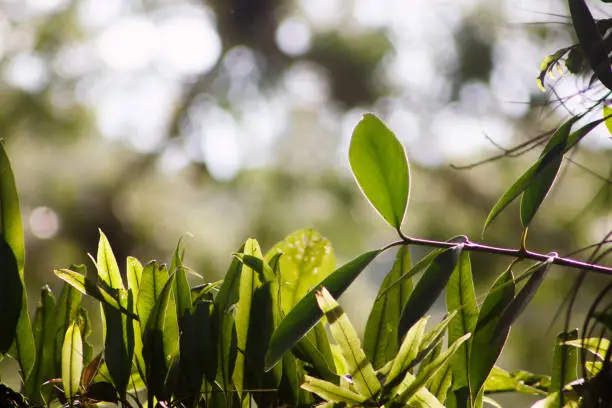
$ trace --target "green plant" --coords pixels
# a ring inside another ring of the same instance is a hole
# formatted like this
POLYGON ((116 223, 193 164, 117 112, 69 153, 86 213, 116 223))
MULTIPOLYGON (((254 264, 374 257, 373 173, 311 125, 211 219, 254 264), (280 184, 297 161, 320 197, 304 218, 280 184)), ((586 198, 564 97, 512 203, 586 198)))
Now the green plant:
MULTIPOLYGON (((553 264, 594 272, 612 273, 612 268, 526 249, 528 228, 557 176, 563 156, 604 119, 595 120, 573 131, 576 117, 561 125, 549 140, 537 161, 501 197, 487 217, 485 228, 519 195, 523 237, 518 249, 499 248, 473 242, 463 235, 443 242, 413 238, 404 233, 402 225, 409 199, 410 172, 404 149, 390 129, 373 114, 365 114, 355 129, 349 152, 351 168, 362 191, 379 214, 397 232, 399 240, 363 254, 336 269, 331 243, 313 230, 301 230, 291 234, 264 255, 257 241, 249 238, 235 254, 223 280, 190 287, 187 276, 192 271, 183 264, 183 246, 180 240, 168 267, 155 261, 144 264, 128 256, 123 276, 107 237, 101 232, 93 269, 81 265, 54 271, 66 283, 57 302, 46 287, 31 325, 25 306, 23 235, 14 178, 4 150, 0 147, 0 247, 2 306, 7 318, 0 321, 0 353, 13 355, 20 364, 24 394, 36 407, 57 400, 68 405, 91 405, 102 401, 135 406, 251 406, 307 406, 322 401, 325 406, 345 405, 354 406, 480 407, 493 393, 510 391, 541 396, 543 406, 591 406, 602 397, 596 385, 607 379, 610 355, 607 341, 584 331, 581 341, 575 332, 562 333, 556 346, 556 360, 550 376, 507 372, 496 366, 513 323, 522 313, 553 264), (336 300, 378 255, 392 248, 398 248, 395 263, 382 284, 367 322, 363 345, 336 300), (509 267, 499 275, 479 306, 475 296, 469 252, 485 252, 513 258, 509 267), (80 302, 83 293, 100 302, 104 347, 95 357, 87 338, 90 331, 89 319, 80 302), (445 290, 447 315, 435 328, 426 331, 428 309, 445 290), (409 247, 427 246, 436 248, 413 266, 409 247), (575 347, 594 353, 599 361, 578 360, 575 347), (515 277, 519 262, 536 261, 515 277), (583 363, 588 372, 579 377, 576 370, 583 363), (422 274, 415 287, 411 277, 422 274), (590 386, 578 387, 579 378, 590 386), (325 331, 327 322, 333 343, 325 331)), ((609 312, 591 312, 590 317, 609 322, 609 312)))

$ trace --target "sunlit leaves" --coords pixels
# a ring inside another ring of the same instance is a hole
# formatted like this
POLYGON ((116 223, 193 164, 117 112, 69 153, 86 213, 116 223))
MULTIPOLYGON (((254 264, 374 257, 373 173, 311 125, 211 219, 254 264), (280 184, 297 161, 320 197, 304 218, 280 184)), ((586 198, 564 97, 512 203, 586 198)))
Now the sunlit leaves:
POLYGON ((375 250, 363 254, 336 270, 306 295, 302 299, 281 322, 273 334, 266 357, 266 369, 272 368, 280 359, 289 350, 319 321, 323 314, 317 306, 315 294, 320 287, 325 286, 334 298, 338 298, 367 266, 381 251, 375 250))
POLYGON ((78 325, 75 321, 66 331, 64 343, 62 351, 62 381, 64 388, 64 393, 68 399, 74 398, 80 388, 81 373, 83 368, 83 347, 81 333, 78 325))
POLYGON ((405 213, 409 194, 409 169, 404 149, 393 133, 382 121, 372 114, 365 114, 354 130, 349 151, 349 160, 354 175, 363 192, 370 202, 383 218, 393 227, 399 230, 405 213))

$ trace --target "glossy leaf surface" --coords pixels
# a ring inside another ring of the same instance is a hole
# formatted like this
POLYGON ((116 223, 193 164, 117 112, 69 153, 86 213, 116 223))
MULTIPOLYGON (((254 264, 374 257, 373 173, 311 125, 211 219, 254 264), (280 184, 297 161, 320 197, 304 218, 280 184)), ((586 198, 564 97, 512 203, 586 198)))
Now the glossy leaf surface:
POLYGON ((372 114, 365 114, 354 130, 349 149, 349 160, 354 176, 366 197, 383 218, 395 229, 399 229, 401 225, 407 205, 409 194, 409 172, 408 163, 404 149, 391 130, 378 118, 372 114))

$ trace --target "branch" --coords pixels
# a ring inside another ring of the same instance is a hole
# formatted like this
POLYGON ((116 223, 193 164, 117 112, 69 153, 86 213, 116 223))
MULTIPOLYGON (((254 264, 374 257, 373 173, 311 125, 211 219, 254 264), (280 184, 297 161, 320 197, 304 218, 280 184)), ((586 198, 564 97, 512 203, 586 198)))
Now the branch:
MULTIPOLYGON (((475 252, 487 253, 512 257, 520 259, 526 259, 543 262, 551 259, 551 254, 544 254, 527 250, 506 248, 491 246, 473 242, 468 240, 463 242, 464 250, 475 252)), ((552 256, 552 264, 567 267, 609 275, 612 275, 612 267, 608 267, 558 256, 552 256)), ((390 244, 383 249, 387 249, 394 246, 407 245, 423 246, 441 248, 451 248, 459 245, 453 242, 429 240, 409 237, 402 237, 402 241, 397 241, 390 244)))

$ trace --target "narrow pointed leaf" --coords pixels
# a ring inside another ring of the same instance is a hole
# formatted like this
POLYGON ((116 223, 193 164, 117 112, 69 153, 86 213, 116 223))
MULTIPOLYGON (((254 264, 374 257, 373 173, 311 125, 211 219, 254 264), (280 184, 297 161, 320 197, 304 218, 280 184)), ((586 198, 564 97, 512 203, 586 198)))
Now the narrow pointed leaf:
POLYGON ((610 341, 605 338, 593 338, 579 339, 567 341, 565 343, 566 345, 574 347, 581 348, 588 351, 593 354, 598 358, 604 362, 610 346, 610 341))
POLYGON ((27 295, 24 278, 24 267, 25 259, 24 240, 19 203, 19 199, 11 166, 2 142, 0 142, 0 281, 2 288, 0 294, 0 310, 7 314, 7 319, 0 320, 0 359, 14 343, 23 379, 27 377, 35 362, 35 345, 28 310, 27 295), (14 315, 18 316, 16 321, 14 315))
POLYGON ((329 324, 331 333, 337 343, 340 347, 349 370, 349 374, 353 381, 353 385, 358 393, 369 398, 374 397, 380 389, 381 385, 377 378, 373 367, 367 358, 362 348, 358 335, 341 307, 331 295, 324 286, 316 295, 317 303, 325 315, 329 324))
MULTIPOLYGON (((468 333, 473 333, 475 329, 478 317, 478 308, 476 300, 469 253, 464 251, 461 255, 455 269, 448 282, 446 290, 446 302, 448 311, 457 311, 456 315, 449 324, 448 329, 448 345, 452 344, 459 338, 468 333)), ((468 386, 469 355, 472 339, 470 338, 460 346, 457 352, 452 358, 450 362, 453 374, 453 391, 468 386)))
POLYGON ((513 299, 515 290, 512 272, 509 267, 504 273, 497 278, 487 295, 480 310, 471 346, 470 355, 469 385, 472 401, 475 401, 500 354, 508 336, 510 327, 498 332, 498 325, 504 311, 513 299), (497 332, 497 337, 492 335, 497 332))
POLYGON ((43 405, 50 399, 50 392, 42 392, 41 385, 45 382, 56 377, 54 375, 54 359, 55 347, 54 328, 56 307, 54 298, 49 287, 45 285, 41 291, 41 299, 34 316, 33 331, 35 340, 37 357, 34 365, 24 385, 23 393, 28 396, 30 400, 43 405))
MULTIPOLYGON (((77 319, 81 305, 82 297, 82 293, 77 290, 70 285, 65 283, 63 287, 55 309, 53 333, 54 333, 54 350, 53 357, 54 361, 53 366, 54 368, 52 378, 61 378, 61 358, 64 336, 70 324, 77 319)), ((73 265, 70 269, 84 271, 84 266, 73 265)))
POLYGON ((138 295, 141 282, 142 278, 143 267, 139 260, 133 257, 128 257, 127 260, 126 274, 127 278, 127 287, 132 290, 134 297, 135 302, 139 301, 138 300, 138 295))
POLYGON ((571 330, 573 331, 560 333, 557 337, 557 341, 553 357, 553 363, 551 381, 549 392, 553 392, 560 391, 565 385, 577 379, 579 370, 579 363, 578 350, 567 345, 565 342, 578 339, 578 329, 571 330))
POLYGON ((280 359, 288 351, 320 320, 323 314, 317 305, 315 295, 316 291, 325 286, 334 298, 338 298, 382 250, 375 250, 363 254, 339 268, 311 290, 290 312, 281 322, 273 334, 266 357, 266 370, 271 369, 280 359))
POLYGON ((166 320, 166 316, 174 282, 175 274, 171 274, 156 298, 154 306, 150 311, 143 336, 143 356, 145 361, 147 381, 146 382, 150 392, 160 401, 166 400, 168 396, 165 384, 166 377, 170 368, 170 361, 168 361, 166 353, 167 348, 164 344, 164 332, 166 320))
POLYGON ((85 276, 82 273, 68 269, 54 270, 56 275, 77 290, 83 294, 86 294, 94 298, 103 304, 117 310, 124 314, 128 315, 132 318, 137 318, 136 315, 123 307, 115 295, 111 295, 105 288, 95 284, 85 276))
POLYGON ((400 228, 407 205, 409 194, 409 168, 404 149, 393 133, 382 121, 372 114, 365 114, 357 125, 353 133, 349 150, 349 160, 354 176, 363 192, 373 206, 388 223, 396 229, 400 228))
POLYGON ((427 317, 422 318, 410 328, 403 340, 403 341, 395 359, 392 360, 390 370, 385 381, 385 386, 393 385, 400 382, 409 369, 413 366, 413 362, 418 355, 424 335, 425 327, 429 318, 427 317))
POLYGON ((446 366, 448 366, 450 358, 456 353, 458 349, 467 339, 471 337, 471 332, 458 339, 445 351, 438 356, 435 360, 422 370, 419 374, 400 394, 397 399, 399 402, 408 402, 416 393, 420 389, 424 386, 428 379, 435 375, 439 370, 446 366))
POLYGON ((440 253, 424 273, 404 306, 400 320, 398 330, 398 339, 402 339, 411 326, 424 316, 444 289, 455 267, 463 249, 463 245, 459 244, 456 246, 445 250, 440 253))
POLYGON ((103 231, 99 230, 100 237, 99 241, 96 261, 96 265, 98 269, 98 277, 111 288, 116 289, 124 289, 123 283, 117 262, 109 242, 103 231))
POLYGON ((363 406, 367 399, 367 397, 336 385, 332 383, 306 375, 304 379, 305 382, 301 385, 302 388, 317 395, 327 401, 340 404, 343 403, 349 406, 363 406))
MULTIPOLYGON (((238 394, 241 398, 244 389, 245 377, 245 351, 247 347, 247 340, 250 328, 249 328, 251 312, 254 311, 252 303, 253 297, 257 288, 261 286, 261 282, 256 272, 249 267, 243 266, 240 278, 239 291, 239 297, 236 306, 236 336, 238 349, 243 351, 237 353, 232 378, 238 394)), ((263 258, 260 247, 256 240, 252 239, 248 239, 244 245, 244 253, 253 256, 263 258)), ((257 330, 260 328, 255 328, 252 330, 257 330)))
POLYGON ((401 283, 391 288, 392 283, 396 281, 411 268, 410 247, 402 246, 398 251, 392 268, 385 278, 379 290, 379 295, 375 301, 367 321, 364 337, 364 350, 368 358, 376 369, 391 361, 397 353, 399 346, 397 333, 401 312, 412 290, 412 280, 408 278, 401 281, 401 283))
MULTIPOLYGON (((542 156, 526 171, 515 182, 500 198, 493 207, 488 215, 483 228, 483 233, 498 215, 519 196, 525 192, 539 176, 543 174, 551 165, 552 161, 557 160, 558 156, 567 152, 581 140, 585 136, 606 119, 602 118, 591 122, 568 135, 563 151, 552 150, 557 144, 547 145, 548 150, 545 149, 542 156)), ((561 134, 570 130, 572 125, 583 116, 581 114, 570 119, 559 128, 556 133, 561 134)))
POLYGON ((72 400, 79 391, 80 385, 81 373, 83 369, 83 348, 82 339, 78 324, 74 323, 67 330, 62 351, 62 381, 66 397, 72 400))
POLYGON ((531 274, 528 280, 507 307, 499 321, 498 326, 493 336, 502 333, 510 327, 520 315, 531 300, 542 282, 548 270, 552 264, 554 257, 550 257, 547 261, 537 264, 526 272, 526 274, 531 274))
POLYGON ((509 372, 497 366, 494 366, 484 385, 484 392, 488 394, 499 393, 517 392, 522 394, 533 395, 546 395, 551 384, 550 377, 528 373, 523 371, 517 372, 509 372))

